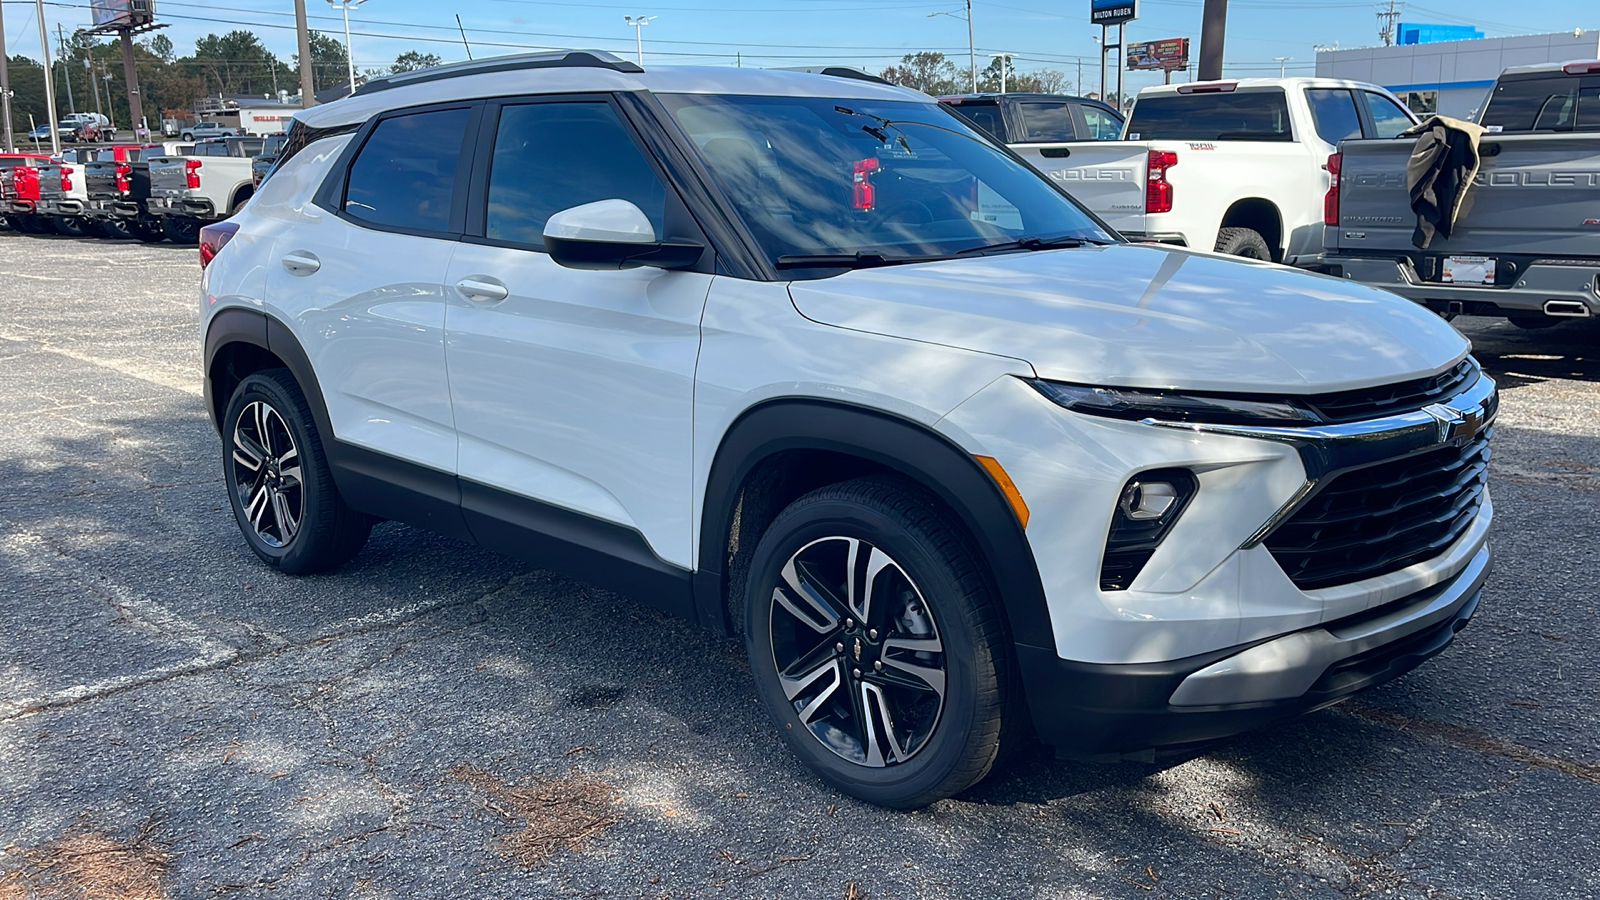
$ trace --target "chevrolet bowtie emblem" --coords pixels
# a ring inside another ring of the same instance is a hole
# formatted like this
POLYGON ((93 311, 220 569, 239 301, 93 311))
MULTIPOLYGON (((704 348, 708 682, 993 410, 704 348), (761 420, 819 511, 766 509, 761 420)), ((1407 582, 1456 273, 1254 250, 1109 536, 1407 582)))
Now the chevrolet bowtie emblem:
POLYGON ((1484 411, 1480 408, 1461 410, 1442 404, 1431 404, 1423 410, 1436 420, 1437 443, 1458 446, 1463 446, 1474 438, 1481 429, 1484 422, 1484 411))

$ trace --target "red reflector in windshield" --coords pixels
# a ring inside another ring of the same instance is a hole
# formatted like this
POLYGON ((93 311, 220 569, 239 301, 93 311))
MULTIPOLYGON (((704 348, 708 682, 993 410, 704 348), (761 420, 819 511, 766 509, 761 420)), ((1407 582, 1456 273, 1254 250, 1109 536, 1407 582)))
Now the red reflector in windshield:
POLYGON ((1237 82, 1213 82, 1181 85, 1176 89, 1180 94, 1225 92, 1233 92, 1237 87, 1237 82))
POLYGON ((864 211, 873 209, 875 205, 875 188, 869 180, 870 176, 881 168, 878 158, 868 158, 856 161, 852 164, 852 193, 853 205, 855 209, 864 211))
POLYGON ((1563 72, 1570 75, 1600 74, 1600 61, 1590 62, 1573 63, 1563 66, 1563 72))

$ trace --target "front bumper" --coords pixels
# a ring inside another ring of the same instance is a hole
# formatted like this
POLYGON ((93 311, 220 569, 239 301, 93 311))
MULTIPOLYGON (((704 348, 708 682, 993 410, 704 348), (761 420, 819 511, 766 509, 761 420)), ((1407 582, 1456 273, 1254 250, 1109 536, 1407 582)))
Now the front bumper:
POLYGON ((1146 751, 1181 748, 1229 737, 1339 702, 1355 693, 1403 675, 1446 648, 1475 612, 1491 565, 1490 551, 1484 546, 1461 572, 1446 583, 1358 614, 1270 639, 1168 662, 1140 664, 1091 664, 1060 660, 1048 649, 1018 647, 1018 660, 1040 738, 1067 756, 1137 755, 1146 751))
POLYGON ((1588 310, 1589 316, 1600 316, 1600 260, 1536 261, 1527 266, 1514 284, 1506 287, 1462 286, 1423 281, 1410 263, 1390 258, 1351 257, 1330 255, 1322 260, 1323 268, 1349 279, 1393 292, 1436 311, 1491 316, 1514 313, 1535 313, 1543 315, 1548 301, 1575 303, 1588 310))

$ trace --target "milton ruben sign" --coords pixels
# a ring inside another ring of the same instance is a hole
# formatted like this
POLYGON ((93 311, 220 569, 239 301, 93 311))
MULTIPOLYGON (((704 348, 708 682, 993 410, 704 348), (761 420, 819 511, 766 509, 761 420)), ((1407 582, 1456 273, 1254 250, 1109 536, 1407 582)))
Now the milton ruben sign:
POLYGON ((1107 26, 1123 23, 1138 18, 1138 0, 1091 0, 1091 22, 1096 25, 1107 26))

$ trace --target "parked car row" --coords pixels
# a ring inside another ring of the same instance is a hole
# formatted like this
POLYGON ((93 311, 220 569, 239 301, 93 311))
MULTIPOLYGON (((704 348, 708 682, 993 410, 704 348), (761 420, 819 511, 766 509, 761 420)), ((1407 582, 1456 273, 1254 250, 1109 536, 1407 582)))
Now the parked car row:
POLYGON ((1520 327, 1541 327, 1600 314, 1600 220, 1589 197, 1600 185, 1600 110, 1586 106, 1600 84, 1600 62, 1519 67, 1501 75, 1483 112, 1482 162, 1452 231, 1420 248, 1412 242, 1416 222, 1406 173, 1416 141, 1400 137, 1420 122, 1396 95, 1374 84, 1323 78, 1244 79, 1152 87, 1141 91, 1116 141, 1099 140, 1096 124, 1115 112, 1082 98, 974 95, 940 98, 942 102, 997 139, 1127 237, 1294 265, 1382 287, 1443 313, 1504 316, 1520 327))
POLYGON ((254 171, 255 158, 275 140, 258 137, 229 137, 192 143, 177 142, 115 145, 68 149, 55 158, 25 153, 0 157, 0 219, 15 230, 33 234, 56 234, 195 243, 202 225, 230 217, 251 197, 262 173, 254 171))

